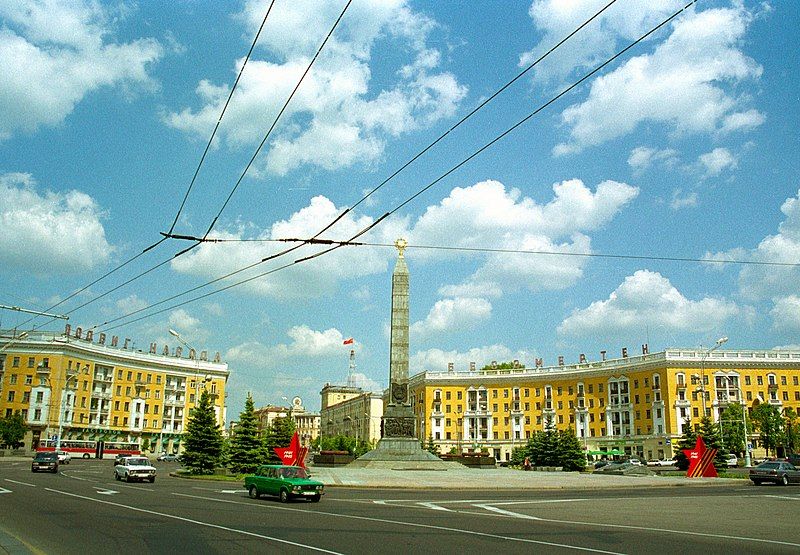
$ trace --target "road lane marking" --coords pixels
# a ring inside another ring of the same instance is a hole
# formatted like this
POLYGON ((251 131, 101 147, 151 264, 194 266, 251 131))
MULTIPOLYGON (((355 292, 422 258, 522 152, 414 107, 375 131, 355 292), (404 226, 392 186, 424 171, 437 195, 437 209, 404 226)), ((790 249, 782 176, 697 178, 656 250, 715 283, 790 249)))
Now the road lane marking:
POLYGON ((13 493, 12 490, 5 489, 1 487, 0 488, 0 494, 11 493, 13 493))
POLYGON ((431 502, 421 502, 417 504, 428 508, 434 510, 450 512, 454 512, 452 510, 441 506, 431 502))
POLYGON ((100 489, 96 488, 98 494, 106 495, 110 495, 117 494, 120 492, 116 491, 107 489, 100 489))
POLYGON ((328 550, 314 546, 291 541, 234 528, 229 527, 179 516, 141 508, 105 500, 103 500, 59 490, 48 488, 44 490, 51 492, 98 503, 110 505, 138 512, 159 516, 193 524, 259 538, 323 553, 328 553, 334 555, 344 555, 338 552, 328 550))
POLYGON ((768 494, 770 495, 765 495, 762 497, 768 497, 773 498, 790 500, 795 501, 800 501, 800 497, 784 496, 780 495, 776 495, 768 494))
POLYGON ((244 495, 246 493, 244 490, 240 490, 236 489, 238 490, 220 490, 217 492, 224 494, 238 494, 240 493, 244 495))
POLYGON ((589 499, 554 499, 550 500, 533 500, 511 501, 490 502, 482 501, 483 504, 500 505, 530 504, 546 504, 555 503, 578 502, 586 502, 591 500, 589 499))
POLYGON ((699 532, 684 530, 677 530, 643 526, 575 521, 542 517, 536 517, 519 513, 515 513, 501 509, 492 509, 488 506, 481 506, 481 508, 522 519, 561 524, 585 526, 589 527, 608 528, 648 531, 670 534, 687 535, 748 542, 761 543, 794 547, 800 547, 800 543, 797 543, 775 540, 710 533, 699 532))
POLYGON ((510 511, 503 509, 486 504, 475 504, 474 506, 488 511, 498 513, 506 516, 510 516, 523 519, 540 521, 543 519, 541 518, 530 515, 527 515, 510 511))
POLYGON ((21 485, 23 485, 31 487, 36 487, 35 484, 26 483, 24 482, 18 481, 11 479, 6 478, 5 481, 21 485))
POLYGON ((176 496, 233 504, 244 505, 266 509, 296 512, 311 515, 323 515, 341 518, 374 522, 417 528, 430 529, 458 533, 486 538, 508 540, 506 541, 562 548, 567 549, 612 555, 623 555, 622 553, 566 544, 488 533, 480 532, 473 530, 410 522, 355 515, 343 515, 324 511, 297 509, 283 505, 277 506, 236 501, 226 499, 198 496, 172 492, 176 496))

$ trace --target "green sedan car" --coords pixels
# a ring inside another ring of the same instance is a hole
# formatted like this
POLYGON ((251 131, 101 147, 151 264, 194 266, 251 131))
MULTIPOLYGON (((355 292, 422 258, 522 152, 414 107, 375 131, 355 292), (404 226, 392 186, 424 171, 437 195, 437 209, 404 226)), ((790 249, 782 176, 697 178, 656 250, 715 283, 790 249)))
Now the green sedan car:
POLYGON ((324 492, 324 486, 321 482, 310 479, 309 475, 305 468, 294 466, 272 465, 262 465, 256 470, 255 474, 246 476, 244 486, 248 491, 251 498, 255 499, 262 495, 269 495, 278 496, 281 502, 285 503, 294 498, 304 498, 309 499, 313 502, 319 502, 324 492))

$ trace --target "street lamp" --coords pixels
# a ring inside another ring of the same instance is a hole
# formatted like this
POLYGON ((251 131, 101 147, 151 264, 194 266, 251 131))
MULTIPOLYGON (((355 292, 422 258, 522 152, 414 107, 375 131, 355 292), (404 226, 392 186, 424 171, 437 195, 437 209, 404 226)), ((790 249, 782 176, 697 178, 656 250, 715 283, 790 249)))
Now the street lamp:
POLYGON ((728 341, 728 337, 725 336, 718 339, 713 347, 701 353, 701 370, 700 385, 702 413, 704 417, 706 414, 706 399, 705 376, 705 360, 712 352, 728 341))
POLYGON ((28 336, 28 332, 23 332, 18 335, 14 335, 10 340, 0 347, 0 352, 4 350, 12 345, 28 336))

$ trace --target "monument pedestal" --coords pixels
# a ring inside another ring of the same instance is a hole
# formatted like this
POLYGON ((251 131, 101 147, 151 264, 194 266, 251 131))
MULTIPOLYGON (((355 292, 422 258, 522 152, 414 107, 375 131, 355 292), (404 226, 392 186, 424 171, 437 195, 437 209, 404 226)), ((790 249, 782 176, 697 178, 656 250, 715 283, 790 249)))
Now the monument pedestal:
POLYGON ((461 467, 459 463, 446 462, 421 447, 418 438, 382 438, 375 449, 368 452, 346 466, 354 468, 384 468, 410 470, 444 470, 455 467, 461 467))

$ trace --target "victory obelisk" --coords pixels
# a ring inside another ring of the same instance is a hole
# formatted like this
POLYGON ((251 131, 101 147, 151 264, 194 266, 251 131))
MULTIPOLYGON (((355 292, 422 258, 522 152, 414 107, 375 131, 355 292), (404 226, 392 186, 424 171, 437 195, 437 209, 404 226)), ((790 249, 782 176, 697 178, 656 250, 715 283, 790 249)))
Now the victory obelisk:
POLYGON ((383 425, 385 438, 415 438, 414 419, 408 392, 409 338, 409 274, 404 255, 406 244, 405 239, 398 239, 395 244, 399 254, 392 277, 391 327, 390 352, 389 391, 388 406, 384 407, 383 425))
POLYGON ((407 243, 403 238, 396 240, 395 245, 398 250, 398 256, 392 278, 390 358, 388 400, 384 407, 383 424, 383 436, 375 449, 366 453, 350 465, 352 466, 389 466, 395 468, 445 468, 448 464, 422 448, 415 432, 415 419, 410 401, 409 388, 409 272, 405 260, 404 253, 407 243))

